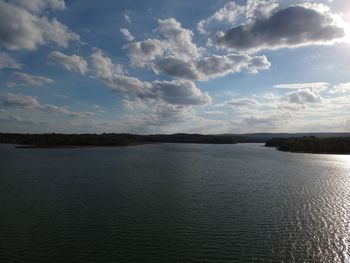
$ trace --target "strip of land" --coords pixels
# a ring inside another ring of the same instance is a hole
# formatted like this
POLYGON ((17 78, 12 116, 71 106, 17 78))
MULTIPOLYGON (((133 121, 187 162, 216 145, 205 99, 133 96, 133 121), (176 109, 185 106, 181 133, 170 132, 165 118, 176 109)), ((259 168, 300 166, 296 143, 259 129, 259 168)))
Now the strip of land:
POLYGON ((55 133, 33 134, 7 133, 0 133, 0 143, 16 144, 18 147, 29 148, 64 148, 109 146, 113 147, 120 146, 127 146, 151 143, 191 143, 214 144, 256 143, 264 143, 268 147, 274 147, 281 151, 314 153, 350 154, 350 133, 299 133, 295 134, 281 133, 263 133, 241 134, 218 134, 214 135, 192 134, 181 133, 173 134, 138 135, 134 134, 118 133, 88 134, 63 134, 55 133))
POLYGON ((350 154, 350 137, 337 137, 321 138, 313 136, 307 136, 299 138, 276 138, 268 140, 265 144, 268 147, 274 147, 280 151, 284 151, 304 153, 316 153, 339 154, 350 154))

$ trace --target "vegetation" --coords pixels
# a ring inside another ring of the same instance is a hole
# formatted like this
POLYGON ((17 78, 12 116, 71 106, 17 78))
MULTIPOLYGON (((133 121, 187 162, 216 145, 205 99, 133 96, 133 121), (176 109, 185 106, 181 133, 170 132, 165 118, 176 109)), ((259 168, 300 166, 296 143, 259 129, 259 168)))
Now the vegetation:
POLYGON ((236 137, 228 135, 212 135, 190 134, 157 135, 144 135, 122 134, 109 133, 99 134, 59 134, 55 133, 37 134, 24 134, 0 133, 0 143, 8 143, 20 145, 28 147, 68 147, 91 146, 123 146, 140 144, 145 143, 156 143, 160 142, 177 143, 199 143, 222 144, 231 144, 244 141, 242 137, 236 137))
POLYGON ((58 134, 54 133, 40 134, 22 134, 0 133, 0 143, 8 143, 15 144, 32 147, 63 147, 86 146, 125 146, 135 144, 142 143, 142 139, 137 136, 126 134, 99 134, 101 135, 93 134, 58 134))
POLYGON ((312 136, 307 136, 299 138, 277 138, 268 140, 265 145, 268 147, 275 147, 281 151, 299 152, 312 153, 321 153, 344 154, 350 154, 350 137, 340 137, 324 138, 320 138, 312 136))

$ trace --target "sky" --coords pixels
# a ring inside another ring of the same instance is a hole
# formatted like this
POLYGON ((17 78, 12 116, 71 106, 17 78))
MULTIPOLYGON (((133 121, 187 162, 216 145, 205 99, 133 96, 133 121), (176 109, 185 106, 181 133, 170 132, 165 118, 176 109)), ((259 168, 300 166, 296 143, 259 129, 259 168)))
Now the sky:
POLYGON ((0 132, 41 133, 51 132, 62 133, 100 133, 107 132, 144 134, 159 133, 201 133, 206 134, 272 132, 350 132, 350 0, 303 1, 245 0, 230 1, 218 0, 150 0, 146 1, 132 0, 0 0, 0 132))

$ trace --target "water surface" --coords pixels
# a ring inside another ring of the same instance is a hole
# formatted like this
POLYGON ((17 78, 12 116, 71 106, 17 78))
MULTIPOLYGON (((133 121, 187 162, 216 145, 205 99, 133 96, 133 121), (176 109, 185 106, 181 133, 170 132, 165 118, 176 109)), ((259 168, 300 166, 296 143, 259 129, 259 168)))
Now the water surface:
POLYGON ((3 262, 258 262, 350 262, 350 156, 300 154, 281 152, 255 144, 219 145, 171 144, 152 144, 121 148, 39 149, 17 149, 10 145, 0 145, 0 257, 3 262))

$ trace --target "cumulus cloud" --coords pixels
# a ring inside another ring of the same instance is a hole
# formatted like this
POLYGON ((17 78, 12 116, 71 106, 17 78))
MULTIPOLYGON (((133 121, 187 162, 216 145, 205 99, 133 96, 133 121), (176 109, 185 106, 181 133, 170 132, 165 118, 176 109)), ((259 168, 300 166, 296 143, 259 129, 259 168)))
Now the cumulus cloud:
POLYGON ((208 33, 230 26, 237 25, 247 21, 251 21, 260 18, 267 17, 272 11, 279 6, 274 1, 264 0, 248 0, 246 5, 241 5, 235 2, 229 2, 226 4, 212 15, 209 18, 201 20, 197 25, 197 31, 203 34, 208 33))
POLYGON ((49 84, 54 82, 55 81, 51 79, 46 77, 34 75, 32 75, 25 73, 19 72, 15 72, 14 75, 18 78, 22 85, 33 86, 42 86, 46 84, 49 84))
POLYGON ((78 72, 83 75, 86 73, 87 69, 87 62, 81 57, 77 55, 66 55, 58 51, 53 51, 49 53, 49 58, 53 61, 59 64, 66 69, 73 72, 78 72))
POLYGON ((151 69, 158 74, 166 74, 177 79, 198 80, 204 81, 213 78, 223 76, 227 74, 240 72, 244 70, 251 73, 256 73, 260 70, 268 69, 271 65, 265 56, 251 56, 244 54, 210 55, 203 56, 203 51, 192 42, 192 31, 182 28, 181 24, 171 17, 170 19, 159 20, 159 24, 156 30, 164 36, 164 39, 149 39, 142 41, 131 43, 123 47, 128 50, 128 55, 133 66, 151 69))
POLYGON ((49 19, 48 17, 40 15, 47 9, 64 9, 64 1, 24 1, 19 0, 14 2, 7 2, 0 0, 0 45, 8 49, 17 50, 21 49, 34 50, 40 45, 48 43, 54 43, 61 47, 67 47, 70 41, 79 41, 79 36, 73 32, 65 25, 61 23, 55 18, 49 19))
POLYGON ((124 28, 120 28, 120 31, 123 36, 125 39, 125 40, 129 41, 133 41, 135 39, 133 35, 132 35, 128 29, 124 28))
POLYGON ((157 31, 161 33, 165 37, 167 41, 168 48, 172 55, 185 60, 187 59, 199 57, 201 53, 197 46, 192 41, 193 32, 191 30, 183 28, 180 22, 173 18, 170 18, 162 20, 158 20, 158 26, 157 31))
POLYGON ((300 104, 317 103, 322 103, 323 101, 323 99, 320 94, 310 89, 299 89, 301 90, 294 91, 287 93, 286 99, 288 103, 300 104))
POLYGON ((163 73, 178 78, 193 80, 206 80, 217 77, 223 76, 230 73, 236 73, 245 70, 252 73, 256 73, 259 70, 267 69, 270 67, 270 63, 265 56, 257 56, 253 57, 243 54, 229 54, 220 56, 214 55, 187 62, 177 58, 173 57, 166 58, 158 61, 155 66, 156 73, 163 73))
POLYGON ((150 66, 154 60, 158 57, 163 56, 164 53, 167 47, 166 43, 157 39, 147 39, 147 40, 136 42, 131 43, 123 47, 128 50, 128 55, 130 59, 133 66, 139 67, 143 67, 150 66))
POLYGON ((71 111, 67 108, 49 104, 40 104, 37 98, 37 97, 25 95, 18 93, 17 94, 11 93, 0 94, 0 99, 2 99, 4 105, 8 107, 15 107, 35 109, 47 112, 59 114, 76 117, 90 117, 94 115, 94 113, 90 112, 79 112, 71 111))
POLYGON ((3 69, 7 68, 10 69, 20 69, 22 65, 17 62, 17 61, 6 53, 4 52, 0 52, 0 70, 3 69))
POLYGON ((211 104, 211 98, 208 93, 203 93, 196 87, 195 83, 191 81, 181 80, 174 80, 172 81, 157 81, 153 82, 153 89, 159 97, 163 99, 163 101, 167 102, 171 104, 182 105, 196 105, 211 104))
MULTIPOLYGON (((132 76, 128 76, 121 65, 113 63, 108 57, 104 56, 100 50, 96 50, 91 56, 92 62, 92 67, 96 77, 106 84, 111 90, 124 93, 133 99, 150 100, 159 100, 170 104, 183 105, 200 105, 210 103, 211 99, 209 95, 200 91, 192 81, 184 80, 162 81, 144 82, 132 76)), ((131 107, 129 102, 124 102, 126 107, 131 107)))
POLYGON ((297 6, 292 6, 275 11, 268 17, 256 19, 252 22, 247 22, 243 24, 233 27, 225 32, 220 31, 217 35, 217 42, 219 46, 241 52, 256 52, 265 49, 272 49, 296 47, 301 46, 317 44, 328 44, 345 36, 344 28, 337 24, 336 15, 331 13, 328 8, 321 9, 319 5, 302 5, 297 6))
POLYGON ((110 58, 103 55, 101 50, 97 50, 91 54, 92 65, 92 69, 96 77, 105 83, 111 90, 121 92, 132 95, 138 97, 147 97, 150 93, 150 83, 143 82, 136 78, 131 76, 128 76, 124 70, 122 65, 118 64, 113 64, 110 58))
POLYGON ((134 66, 141 67, 151 67, 157 58, 162 58, 165 56, 173 56, 182 60, 187 61, 200 57, 202 51, 192 41, 193 32, 191 30, 183 28, 179 22, 173 18, 168 18, 170 19, 158 20, 158 26, 156 30, 163 38, 161 39, 149 39, 142 41, 131 43, 123 47, 127 49, 131 62, 134 66))
POLYGON ((350 93, 350 82, 346 83, 341 83, 336 85, 331 88, 333 89, 330 89, 329 93, 334 94, 339 94, 350 93))

